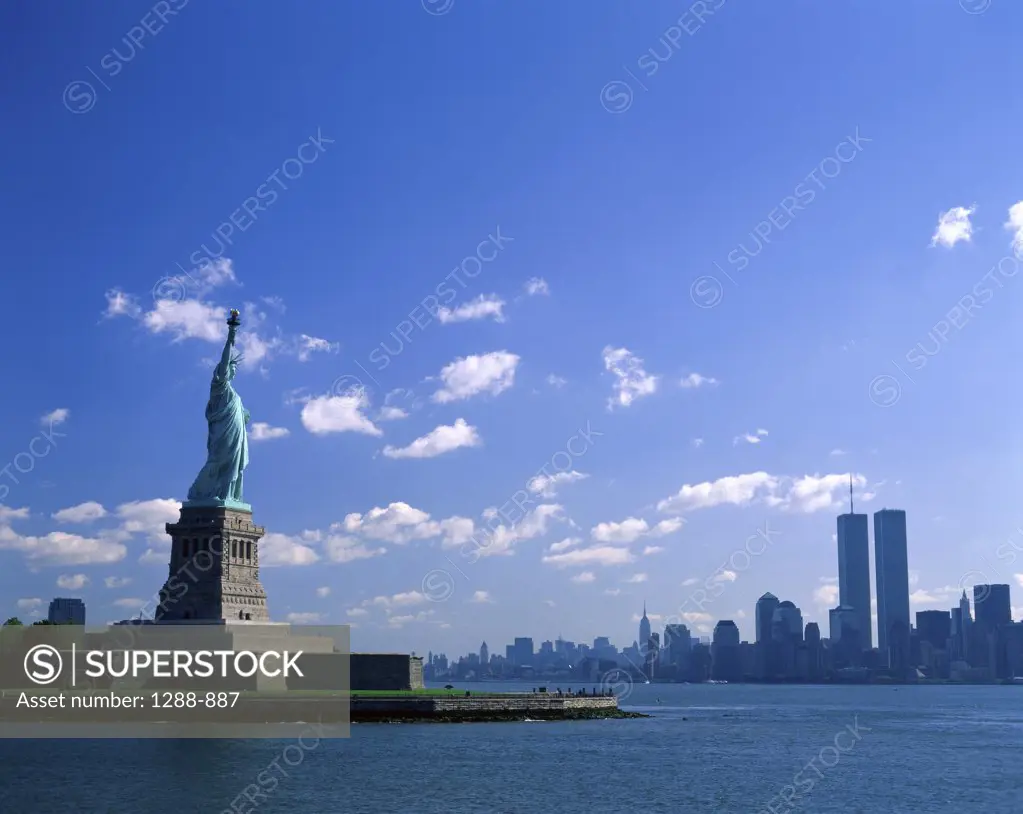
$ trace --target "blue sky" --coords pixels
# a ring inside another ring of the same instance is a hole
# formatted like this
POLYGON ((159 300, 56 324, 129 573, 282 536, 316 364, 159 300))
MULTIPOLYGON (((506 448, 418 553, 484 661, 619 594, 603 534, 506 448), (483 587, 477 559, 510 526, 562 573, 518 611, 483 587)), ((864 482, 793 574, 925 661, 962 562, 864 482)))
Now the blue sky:
POLYGON ((298 12, 265 5, 168 3, 65 4, 56 16, 32 4, 5 5, 1 24, 8 201, 3 331, 7 377, 0 519, 0 605, 26 619, 56 595, 82 595, 94 622, 123 618, 151 599, 167 574, 166 523, 204 461, 207 388, 228 307, 242 309, 246 364, 235 384, 256 423, 245 492, 268 535, 261 549, 272 617, 352 623, 355 648, 459 652, 523 635, 632 643, 644 598, 658 628, 679 614, 695 629, 729 617, 750 637, 755 599, 769 589, 824 624, 837 570, 833 531, 853 472, 862 509, 906 508, 915 609, 951 606, 962 584, 1017 581, 1020 564, 1019 294, 1012 240, 1023 224, 1019 154, 1022 9, 1004 0, 916 1, 868 8, 824 3, 515 3, 482 1, 304 4, 298 12), (471 555, 470 532, 486 545, 471 555))

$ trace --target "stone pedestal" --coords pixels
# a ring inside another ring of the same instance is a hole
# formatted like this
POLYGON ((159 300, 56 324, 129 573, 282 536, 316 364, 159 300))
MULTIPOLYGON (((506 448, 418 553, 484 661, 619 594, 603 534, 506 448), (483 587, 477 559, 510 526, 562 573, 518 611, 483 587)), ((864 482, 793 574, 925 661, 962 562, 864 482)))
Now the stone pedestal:
POLYGON ((166 524, 166 531, 173 538, 168 579, 161 590, 155 620, 162 622, 269 622, 265 591, 260 581, 258 543, 266 529, 253 524, 251 511, 223 506, 186 505, 182 507, 179 522, 166 524))

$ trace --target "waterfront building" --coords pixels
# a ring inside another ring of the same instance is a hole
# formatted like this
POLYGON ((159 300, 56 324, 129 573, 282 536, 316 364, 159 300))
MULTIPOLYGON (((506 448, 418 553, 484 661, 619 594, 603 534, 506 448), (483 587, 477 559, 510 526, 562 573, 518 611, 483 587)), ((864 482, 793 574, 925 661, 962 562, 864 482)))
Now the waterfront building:
POLYGON ((857 613, 860 645, 865 651, 873 648, 871 612, 871 598, 869 548, 868 515, 854 513, 852 486, 852 477, 850 474, 850 512, 837 517, 837 540, 839 587, 839 604, 853 609, 857 613))
POLYGON ((974 624, 986 626, 990 630, 998 629, 1001 625, 1012 623, 1011 611, 1010 586, 1006 584, 994 584, 990 585, 974 585, 973 590, 974 624))
POLYGON ((670 624, 665 627, 664 644, 666 660, 674 670, 676 676, 683 675, 692 645, 692 636, 686 624, 670 624))
POLYGON ((489 650, 487 645, 485 641, 481 645, 479 656, 480 666, 486 667, 489 663, 489 650))
POLYGON ((756 636, 755 637, 757 676, 762 679, 770 677, 774 675, 775 658, 772 646, 774 614, 780 603, 776 596, 769 592, 761 596, 756 604, 755 617, 756 636))
POLYGON ((738 628, 733 620, 720 620, 714 628, 711 650, 711 675, 714 680, 733 681, 740 681, 742 677, 741 650, 740 651, 741 640, 738 628))
POLYGON ((897 673, 903 673, 908 666, 909 656, 910 623, 908 556, 906 511, 894 509, 883 509, 874 513, 874 534, 878 627, 878 644, 882 660, 897 673))
POLYGON ((85 625, 86 617, 86 609, 83 600, 76 598, 54 598, 49 605, 47 620, 53 624, 66 624, 85 625))
POLYGON ((756 644, 766 643, 772 641, 772 627, 774 616, 774 611, 779 607, 779 601, 776 596, 768 592, 761 596, 756 605, 755 621, 756 629, 756 644))
POLYGON ((863 650, 859 631, 860 617, 855 609, 843 605, 839 605, 829 611, 829 636, 833 666, 837 669, 843 669, 849 667, 860 667, 863 650))
POLYGON ((948 648, 948 643, 951 637, 952 615, 950 611, 932 610, 916 612, 916 628, 921 644, 928 642, 933 649, 943 651, 948 648))

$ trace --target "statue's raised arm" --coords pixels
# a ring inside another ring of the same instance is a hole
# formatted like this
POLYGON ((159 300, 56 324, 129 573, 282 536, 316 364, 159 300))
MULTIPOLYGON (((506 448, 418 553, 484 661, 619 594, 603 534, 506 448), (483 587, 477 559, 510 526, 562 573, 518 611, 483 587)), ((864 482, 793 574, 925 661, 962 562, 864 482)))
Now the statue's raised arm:
POLYGON ((238 311, 232 309, 227 321, 228 335, 221 358, 214 372, 206 414, 208 427, 207 460, 188 493, 188 501, 193 504, 222 505, 234 507, 245 507, 242 492, 244 470, 248 464, 248 447, 246 429, 249 414, 232 385, 241 357, 232 355, 237 330, 240 324, 238 311))

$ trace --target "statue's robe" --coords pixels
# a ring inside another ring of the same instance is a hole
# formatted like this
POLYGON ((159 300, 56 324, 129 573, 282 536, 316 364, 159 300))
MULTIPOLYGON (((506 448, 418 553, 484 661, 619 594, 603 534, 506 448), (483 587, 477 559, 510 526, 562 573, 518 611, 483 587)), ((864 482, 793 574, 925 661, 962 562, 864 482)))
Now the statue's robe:
POLYGON ((231 500, 242 501, 242 475, 249 462, 248 445, 245 420, 245 412, 241 399, 231 385, 227 365, 222 362, 216 369, 211 385, 210 398, 206 408, 206 417, 208 424, 207 461, 188 492, 188 500, 231 500))

